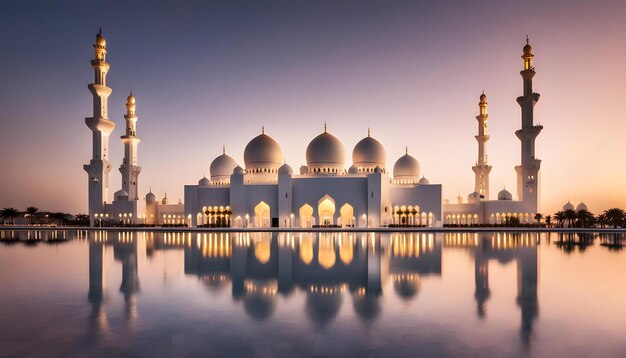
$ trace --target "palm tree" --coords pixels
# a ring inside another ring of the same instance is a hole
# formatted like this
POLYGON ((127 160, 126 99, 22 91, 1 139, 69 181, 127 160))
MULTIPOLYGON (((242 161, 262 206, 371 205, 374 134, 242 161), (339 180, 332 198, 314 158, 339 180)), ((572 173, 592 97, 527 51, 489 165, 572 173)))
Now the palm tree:
POLYGON ((547 227, 551 227, 552 220, 552 216, 550 215, 546 215, 545 218, 545 222, 547 227))
POLYGON ((624 221, 626 218, 626 213, 623 209, 617 208, 613 208, 605 210, 604 214, 606 218, 608 224, 613 225, 614 228, 620 227, 623 225, 624 221))
POLYGON ((557 222, 559 227, 563 227, 563 223, 565 220, 565 214, 563 211, 559 211, 554 214, 554 218, 557 222))
POLYGON ((577 215, 575 210, 569 209, 564 211, 564 219, 567 220, 568 224, 568 227, 572 227, 573 226, 573 222, 577 219, 577 215))
POLYGON ((604 228, 607 223, 607 219, 605 214, 603 213, 604 214, 599 214, 596 219, 597 223, 599 224, 601 228, 604 228))
POLYGON ((19 212, 14 208, 4 208, 4 209, 0 211, 0 215, 3 219, 4 222, 5 220, 5 223, 8 219, 10 223, 14 224, 14 219, 19 216, 19 212))
POLYGON ((581 210, 577 212, 577 222, 578 226, 583 227, 590 227, 594 225, 596 221, 595 216, 590 212, 586 210, 581 210))
POLYGON ((537 222, 539 226, 540 225, 541 221, 543 217, 544 216, 540 213, 536 213, 534 216, 534 218, 537 222))
POLYGON ((26 212, 29 215, 30 219, 30 225, 33 225, 34 221, 35 215, 38 211, 38 208, 33 206, 29 206, 31 207, 27 207, 26 212))

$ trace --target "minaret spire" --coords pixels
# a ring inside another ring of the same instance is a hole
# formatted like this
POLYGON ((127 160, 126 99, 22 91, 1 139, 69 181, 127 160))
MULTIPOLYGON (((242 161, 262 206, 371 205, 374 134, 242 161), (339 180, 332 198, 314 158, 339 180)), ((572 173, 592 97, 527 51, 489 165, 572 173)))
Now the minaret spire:
POLYGON ((91 61, 91 65, 94 70, 94 82, 87 86, 93 97, 93 115, 84 119, 86 124, 92 132, 93 151, 90 163, 82 167, 88 174, 89 209, 90 222, 93 227, 95 223, 95 213, 103 213, 108 196, 108 175, 111 170, 111 166, 109 162, 109 138, 116 124, 108 119, 108 98, 112 91, 106 84, 106 76, 110 68, 109 64, 106 60, 106 41, 99 29, 94 46, 94 57, 91 61))
POLYGON ((122 164, 119 169, 122 176, 122 189, 128 193, 128 201, 139 200, 138 189, 138 177, 142 168, 138 164, 138 146, 140 139, 136 134, 136 124, 138 117, 136 114, 136 100, 131 90, 130 94, 127 98, 126 108, 128 112, 124 116, 126 123, 126 131, 125 135, 121 136, 121 140, 124 145, 124 156, 122 164))
POLYGON ((489 200, 489 175, 492 168, 488 163, 487 148, 487 143, 490 137, 488 133, 488 124, 487 97, 483 91, 479 98, 479 114, 476 118, 478 122, 478 132, 475 137, 478 143, 478 157, 476 163, 472 168, 475 174, 475 187, 474 191, 479 193, 485 200, 489 200))
POLYGON ((523 69, 520 73, 523 79, 523 95, 516 99, 521 108, 521 120, 522 128, 515 133, 521 142, 521 164, 516 167, 517 177, 517 188, 518 200, 523 201, 528 211, 537 213, 539 209, 539 173, 541 161, 535 157, 535 140, 542 130, 543 126, 534 124, 534 107, 538 101, 540 96, 538 93, 533 92, 532 85, 533 78, 536 72, 532 63, 534 56, 532 47, 527 37, 521 58, 523 59, 523 69))

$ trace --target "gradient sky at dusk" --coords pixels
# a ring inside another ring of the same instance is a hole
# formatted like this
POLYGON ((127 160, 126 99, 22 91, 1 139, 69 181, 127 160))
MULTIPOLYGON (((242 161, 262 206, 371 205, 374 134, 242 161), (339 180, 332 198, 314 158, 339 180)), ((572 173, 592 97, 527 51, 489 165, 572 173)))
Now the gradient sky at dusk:
POLYGON ((166 190, 172 202, 183 196, 183 184, 195 184, 206 172, 212 159, 221 153, 222 144, 243 167, 243 149, 249 140, 260 133, 261 124, 282 145, 287 161, 296 170, 305 160, 306 144, 328 124, 328 130, 343 141, 349 159, 354 145, 371 130, 387 149, 389 169, 407 145, 432 183, 443 183, 445 199, 473 192, 474 175, 471 168, 477 158, 476 121, 478 97, 483 89, 488 96, 491 140, 488 145, 492 197, 504 186, 515 194, 515 167, 520 161, 519 141, 513 132, 520 127, 520 110, 514 98, 522 94, 521 51, 527 33, 535 50, 535 91, 542 95, 534 114, 545 129, 537 139, 537 155, 542 161, 542 212, 556 212, 565 201, 585 202, 594 213, 616 206, 626 208, 626 99, 626 1, 293 1, 126 1, 67 1, 59 4, 43 1, 3 1, 0 5, 0 124, 0 207, 37 205, 41 210, 87 212, 87 175, 81 167, 91 158, 91 134, 83 119, 92 115, 92 98, 86 85, 93 80, 92 47, 98 27, 103 27, 111 68, 107 81, 114 91, 109 100, 109 118, 117 123, 111 141, 110 197, 122 185, 118 168, 124 155, 121 140, 125 99, 131 87, 137 99, 139 150, 141 197, 151 187, 160 199, 166 190))

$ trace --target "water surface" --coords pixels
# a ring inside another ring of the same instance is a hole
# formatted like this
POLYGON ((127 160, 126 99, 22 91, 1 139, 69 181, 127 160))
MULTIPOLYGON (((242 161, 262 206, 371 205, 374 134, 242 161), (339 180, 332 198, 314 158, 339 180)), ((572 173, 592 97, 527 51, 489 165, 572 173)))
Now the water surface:
POLYGON ((0 236, 0 356, 105 356, 118 355, 145 356, 288 356, 307 355, 330 356, 626 356, 626 254, 621 249, 623 238, 620 234, 495 233, 262 233, 48 232, 3 232, 0 236))

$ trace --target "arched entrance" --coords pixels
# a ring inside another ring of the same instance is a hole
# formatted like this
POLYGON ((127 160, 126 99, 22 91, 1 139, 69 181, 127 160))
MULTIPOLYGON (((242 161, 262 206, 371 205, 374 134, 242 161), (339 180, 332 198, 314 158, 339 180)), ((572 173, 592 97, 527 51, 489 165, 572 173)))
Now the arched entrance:
POLYGON ((312 221, 313 217, 313 209, 309 204, 305 204, 299 209, 299 213, 300 227, 303 228, 307 228, 312 227, 313 223, 312 221))
POLYGON ((270 227, 270 206, 262 200, 254 209, 255 216, 254 221, 256 227, 270 227))
POLYGON ((334 225, 335 203, 333 199, 330 196, 326 195, 322 197, 318 203, 318 210, 319 226, 326 227, 334 225))
POLYGON ((340 213, 341 225, 344 227, 352 227, 355 225, 354 222, 354 209, 350 204, 346 203, 340 209, 340 213))

